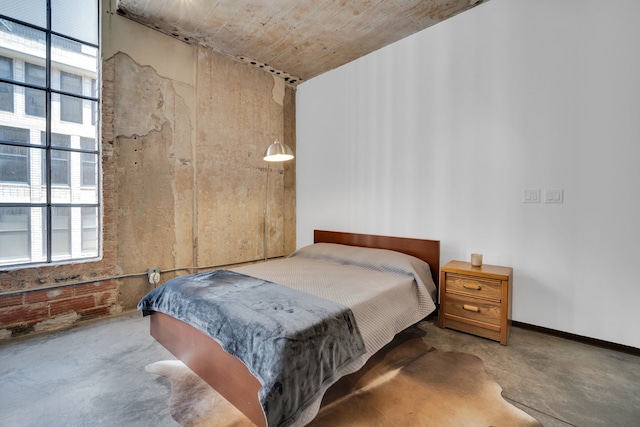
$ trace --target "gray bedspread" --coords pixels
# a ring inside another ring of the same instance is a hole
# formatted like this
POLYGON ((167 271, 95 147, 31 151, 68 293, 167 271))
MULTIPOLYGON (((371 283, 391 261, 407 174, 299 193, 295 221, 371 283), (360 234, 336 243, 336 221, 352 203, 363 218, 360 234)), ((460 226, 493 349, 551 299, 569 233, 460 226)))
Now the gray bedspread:
POLYGON ((339 370, 366 352, 365 346, 350 308, 282 285, 227 270, 217 271, 178 277, 153 290, 140 301, 137 308, 148 314, 152 311, 162 312, 193 326, 212 337, 229 353, 240 359, 263 385, 258 394, 269 426, 286 426, 295 422, 296 417, 312 402, 317 399, 327 385, 334 381, 339 370))

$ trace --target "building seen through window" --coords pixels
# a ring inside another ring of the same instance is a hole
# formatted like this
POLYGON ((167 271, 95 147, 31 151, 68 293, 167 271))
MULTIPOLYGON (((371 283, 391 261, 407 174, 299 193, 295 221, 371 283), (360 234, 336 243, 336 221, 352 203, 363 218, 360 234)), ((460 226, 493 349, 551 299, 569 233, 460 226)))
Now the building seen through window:
POLYGON ((98 0, 24 0, 19 2, 4 3, 0 11, 0 266, 16 266, 96 258, 100 256, 101 216, 99 122, 99 79, 98 0))

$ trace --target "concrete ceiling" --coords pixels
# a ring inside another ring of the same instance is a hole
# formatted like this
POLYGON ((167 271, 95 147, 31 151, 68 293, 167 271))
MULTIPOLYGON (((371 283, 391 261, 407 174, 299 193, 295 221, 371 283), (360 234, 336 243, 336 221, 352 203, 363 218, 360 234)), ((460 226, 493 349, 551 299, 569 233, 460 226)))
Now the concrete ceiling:
POLYGON ((131 19, 189 43, 199 43, 283 77, 288 84, 296 85, 440 22, 479 4, 486 0, 118 0, 118 13, 131 19))

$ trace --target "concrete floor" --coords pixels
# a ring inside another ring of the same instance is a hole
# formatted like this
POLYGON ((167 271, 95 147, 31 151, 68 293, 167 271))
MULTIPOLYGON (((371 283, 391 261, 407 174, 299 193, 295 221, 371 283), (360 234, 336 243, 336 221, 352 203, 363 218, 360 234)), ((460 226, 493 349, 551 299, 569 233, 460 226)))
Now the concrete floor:
MULTIPOLYGON (((148 333, 148 320, 136 312, 79 325, 67 330, 36 335, 0 342, 0 423, 4 426, 111 426, 176 426, 168 411, 170 384, 167 379, 145 372, 144 366, 155 361, 172 358, 171 354, 153 340, 148 333)), ((503 387, 503 397, 548 426, 637 426, 640 421, 640 357, 591 346, 514 327, 508 346, 455 331, 439 329, 431 319, 418 324, 426 333, 425 341, 441 351, 461 351, 477 355, 484 361, 486 372, 503 387)))

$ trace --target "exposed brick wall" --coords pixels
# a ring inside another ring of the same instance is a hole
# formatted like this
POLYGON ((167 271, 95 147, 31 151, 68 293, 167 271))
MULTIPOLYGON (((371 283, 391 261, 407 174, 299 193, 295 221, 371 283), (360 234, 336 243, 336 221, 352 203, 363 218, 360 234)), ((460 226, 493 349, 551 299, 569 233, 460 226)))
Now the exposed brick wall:
POLYGON ((87 318, 110 314, 118 310, 117 299, 119 284, 114 280, 101 282, 27 291, 0 296, 0 328, 14 335, 22 334, 36 330, 54 329, 58 327, 63 327, 81 318, 87 318))

